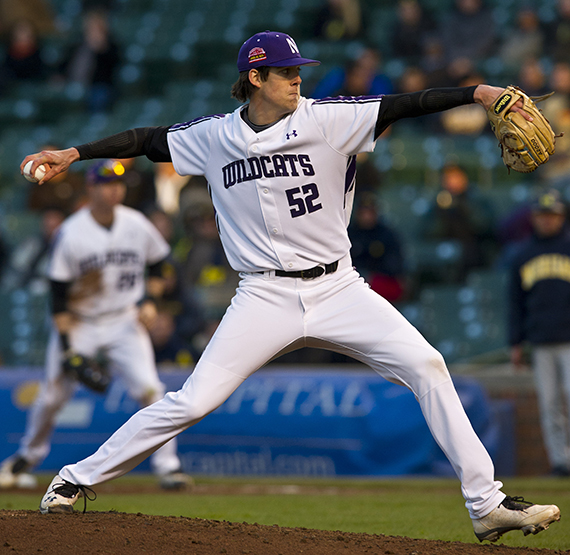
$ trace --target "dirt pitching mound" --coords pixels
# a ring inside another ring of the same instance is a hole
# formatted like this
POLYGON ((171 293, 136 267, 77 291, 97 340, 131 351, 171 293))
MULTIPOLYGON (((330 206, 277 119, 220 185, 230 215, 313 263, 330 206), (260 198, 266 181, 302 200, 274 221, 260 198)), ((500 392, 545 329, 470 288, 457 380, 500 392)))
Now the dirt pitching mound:
POLYGON ((41 515, 38 511, 2 510, 0 514, 0 555, 17 553, 26 554, 59 555, 63 553, 87 555, 104 554, 122 555, 133 554, 179 555, 183 554, 202 555, 244 555, 282 555, 303 554, 326 555, 376 554, 381 555, 532 555, 555 555, 556 550, 517 548, 484 544, 470 544, 368 534, 281 527, 181 517, 153 516, 112 512, 91 512, 68 515, 41 515))

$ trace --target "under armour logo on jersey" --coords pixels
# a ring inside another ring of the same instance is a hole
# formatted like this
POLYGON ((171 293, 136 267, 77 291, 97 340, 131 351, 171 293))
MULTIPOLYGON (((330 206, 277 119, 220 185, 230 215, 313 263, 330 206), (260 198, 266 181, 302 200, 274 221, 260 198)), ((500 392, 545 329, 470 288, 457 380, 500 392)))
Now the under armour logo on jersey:
POLYGON ((287 133, 286 136, 287 140, 288 140, 292 137, 297 137, 298 135, 295 129, 291 133, 287 133))

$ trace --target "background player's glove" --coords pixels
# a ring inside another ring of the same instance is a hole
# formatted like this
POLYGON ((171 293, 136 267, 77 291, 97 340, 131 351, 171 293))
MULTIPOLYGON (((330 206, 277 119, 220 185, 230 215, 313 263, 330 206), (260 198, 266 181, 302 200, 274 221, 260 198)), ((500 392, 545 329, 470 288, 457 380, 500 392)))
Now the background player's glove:
POLYGON ((107 389, 110 383, 110 378, 107 372, 95 361, 75 352, 68 350, 64 355, 63 366, 64 372, 73 377, 90 389, 103 394, 107 389))
POLYGON ((548 98, 552 93, 539 97, 530 97, 518 87, 508 86, 488 109, 487 114, 493 131, 498 139, 502 152, 503 161, 508 168, 525 173, 532 172, 540 165, 546 162, 555 150, 555 135, 549 123, 535 104, 548 98), (523 103, 523 110, 533 118, 532 122, 527 121, 520 113, 508 111, 520 98, 523 103))

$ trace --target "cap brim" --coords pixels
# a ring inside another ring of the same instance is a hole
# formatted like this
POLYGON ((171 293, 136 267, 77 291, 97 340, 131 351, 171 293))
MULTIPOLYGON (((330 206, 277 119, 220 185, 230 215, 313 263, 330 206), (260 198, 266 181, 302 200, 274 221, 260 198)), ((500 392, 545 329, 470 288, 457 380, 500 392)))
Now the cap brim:
POLYGON ((321 64, 321 62, 316 60, 302 58, 296 57, 298 58, 293 58, 282 60, 269 64, 264 64, 271 67, 293 67, 303 65, 313 66, 317 66, 321 64))
POLYGON ((268 63, 266 59, 258 60, 255 61, 246 65, 238 65, 238 72, 248 71, 251 69, 255 69, 262 66, 273 67, 293 67, 305 65, 312 66, 317 66, 321 64, 319 60, 308 59, 300 57, 296 57, 292 58, 288 58, 268 63))

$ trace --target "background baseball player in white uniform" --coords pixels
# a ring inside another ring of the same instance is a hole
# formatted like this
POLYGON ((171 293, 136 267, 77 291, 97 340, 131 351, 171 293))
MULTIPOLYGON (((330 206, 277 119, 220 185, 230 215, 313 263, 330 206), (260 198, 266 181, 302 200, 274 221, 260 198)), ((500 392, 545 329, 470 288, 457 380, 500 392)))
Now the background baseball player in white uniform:
MULTIPOLYGON (((171 249, 158 231, 142 213, 121 204, 126 193, 126 186, 120 179, 125 169, 119 161, 105 160, 96 162, 88 171, 86 181, 89 203, 66 220, 60 227, 52 252, 49 275, 52 284, 54 325, 47 349, 45 376, 40 392, 29 414, 27 429, 16 454, 3 462, 0 474, 0 487, 30 484, 27 471, 40 463, 49 453, 51 436, 56 416, 73 394, 78 379, 98 390, 105 390, 105 376, 89 374, 89 366, 84 361, 102 351, 108 361, 110 373, 120 376, 130 395, 144 407, 164 397, 165 389, 157 374, 152 346, 145 325, 149 325, 157 309, 149 298, 138 306, 147 289, 159 295, 161 287, 160 266, 171 249), (147 279, 147 266, 151 269, 147 279)), ((155 452, 151 459, 151 466, 164 488, 178 488, 186 485, 188 478, 181 470, 181 464, 176 452, 178 443, 174 439, 155 452)))
POLYGON ((372 291, 351 265, 347 228, 352 204, 356 154, 373 150, 376 138, 394 121, 476 102, 487 108, 503 89, 487 86, 433 90, 401 95, 313 100, 300 97, 300 66, 319 62, 302 58, 293 39, 284 33, 262 32, 245 41, 238 54, 239 79, 231 90, 236 99, 250 102, 230 114, 205 117, 170 127, 136 129, 74 148, 30 155, 21 163, 49 164, 46 181, 75 161, 100 157, 125 157, 143 155, 154 161, 173 161, 178 174, 207 176, 221 239, 232 267, 240 272, 242 280, 222 321, 183 389, 138 412, 92 456, 61 469, 39 505, 42 512, 69 512, 86 488, 127 473, 155 449, 219 407, 246 378, 279 354, 304 346, 322 347, 352 356, 391 381, 402 384, 414 392, 431 431, 457 472, 478 539, 496 540, 505 531, 516 529, 536 533, 560 517, 556 505, 540 506, 505 496, 495 478, 492 461, 469 423, 442 357, 390 303, 372 291))

